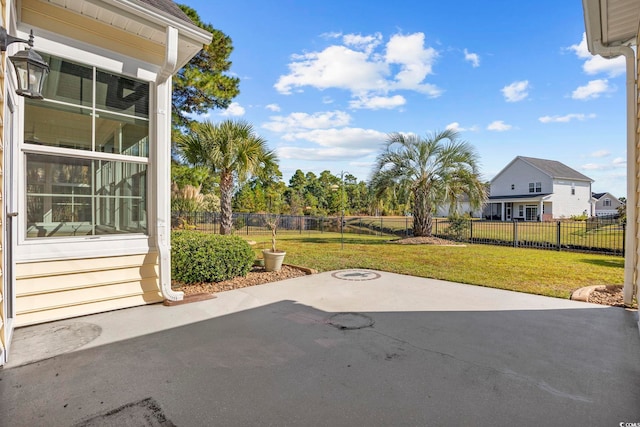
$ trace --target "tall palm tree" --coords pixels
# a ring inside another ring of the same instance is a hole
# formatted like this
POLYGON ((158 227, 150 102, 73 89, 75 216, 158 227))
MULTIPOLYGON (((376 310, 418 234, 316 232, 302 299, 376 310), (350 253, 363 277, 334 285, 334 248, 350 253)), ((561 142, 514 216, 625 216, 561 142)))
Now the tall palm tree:
POLYGON ((486 201, 486 190, 480 178, 478 166, 478 156, 471 144, 460 140, 457 132, 450 130, 428 134, 424 139, 414 134, 408 135, 397 133, 389 134, 383 152, 378 155, 372 174, 371 184, 377 195, 391 188, 408 190, 412 196, 414 227, 414 236, 431 236, 432 222, 432 211, 437 205, 446 203, 451 206, 452 212, 456 211, 460 195, 467 195, 472 208, 477 209, 486 201))
POLYGON ((244 121, 226 120, 217 124, 210 122, 194 123, 189 133, 180 135, 177 142, 182 158, 192 165, 206 167, 214 174, 218 174, 220 179, 220 203, 221 217, 220 234, 228 234, 232 232, 232 198, 234 190, 234 184, 243 182, 251 176, 259 176, 264 173, 271 173, 277 164, 277 155, 267 147, 266 140, 257 135, 250 124, 244 121))

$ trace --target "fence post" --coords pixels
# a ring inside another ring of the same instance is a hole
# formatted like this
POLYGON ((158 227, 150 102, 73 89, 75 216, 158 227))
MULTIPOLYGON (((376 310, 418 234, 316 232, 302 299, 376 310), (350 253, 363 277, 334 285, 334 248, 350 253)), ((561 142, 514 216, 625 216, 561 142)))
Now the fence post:
POLYGON ((514 230, 513 231, 513 236, 514 240, 513 241, 513 245, 514 247, 518 247, 518 225, 517 227, 518 222, 514 220, 513 223, 514 230))
POLYGON ((473 240, 473 222, 475 222, 471 219, 469 219, 470 226, 469 229, 470 231, 469 240, 470 244, 473 240))
POLYGON ((408 217, 405 216, 405 236, 408 237, 408 217))
POLYGON ((622 222, 622 232, 623 230, 622 239, 622 256, 625 257, 626 239, 626 220, 623 224, 622 222))
MULTIPOLYGON (((438 233, 438 219, 436 218, 434 219, 435 227, 435 234, 437 237, 438 233)), ((414 231, 415 233, 415 230, 414 231)))
POLYGON ((302 229, 303 229, 302 225, 303 221, 303 216, 298 216, 299 222, 300 234, 302 234, 302 229))
POLYGON ((557 221, 557 236, 556 234, 557 250, 560 251, 561 249, 561 222, 559 221, 557 221))

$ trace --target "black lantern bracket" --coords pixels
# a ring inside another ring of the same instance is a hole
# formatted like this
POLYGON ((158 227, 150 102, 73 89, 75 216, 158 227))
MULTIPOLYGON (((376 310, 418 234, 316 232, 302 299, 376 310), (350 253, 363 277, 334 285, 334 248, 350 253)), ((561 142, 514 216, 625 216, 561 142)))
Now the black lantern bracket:
POLYGON ((9 35, 4 27, 0 27, 0 51, 5 52, 10 44, 18 42, 26 43, 29 47, 8 58, 13 64, 18 84, 17 94, 32 99, 43 99, 42 90, 45 79, 49 72, 49 66, 38 53, 32 50, 34 43, 33 29, 30 32, 29 40, 26 40, 9 35))

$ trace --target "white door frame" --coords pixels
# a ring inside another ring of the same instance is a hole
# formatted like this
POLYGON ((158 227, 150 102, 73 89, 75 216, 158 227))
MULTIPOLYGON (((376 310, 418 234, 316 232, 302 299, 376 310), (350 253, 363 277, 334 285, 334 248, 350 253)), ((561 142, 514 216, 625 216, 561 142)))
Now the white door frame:
POLYGON ((3 258, 3 267, 2 282, 3 290, 4 336, 5 350, 0 364, 6 364, 11 343, 15 314, 15 261, 14 256, 16 247, 17 227, 16 217, 17 213, 16 206, 17 199, 16 182, 15 178, 16 174, 17 134, 18 130, 17 123, 18 118, 16 102, 8 90, 5 100, 4 140, 3 153, 3 186, 2 190, 4 203, 2 203, 3 212, 0 216, 4 224, 2 236, 3 258))

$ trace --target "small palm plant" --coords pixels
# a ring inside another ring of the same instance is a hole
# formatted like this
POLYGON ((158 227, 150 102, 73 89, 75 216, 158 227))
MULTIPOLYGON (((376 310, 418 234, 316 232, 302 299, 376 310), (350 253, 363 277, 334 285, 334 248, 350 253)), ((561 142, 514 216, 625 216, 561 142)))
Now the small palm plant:
POLYGON ((271 230, 271 249, 264 249, 263 252, 265 271, 279 271, 281 268, 283 260, 287 252, 280 250, 278 250, 276 244, 276 234, 280 219, 279 214, 267 214, 263 217, 268 229, 271 230))
POLYGON ((278 252, 276 245, 276 240, 277 228, 279 224, 280 218, 279 214, 266 214, 264 218, 267 227, 271 232, 271 252, 278 252))

